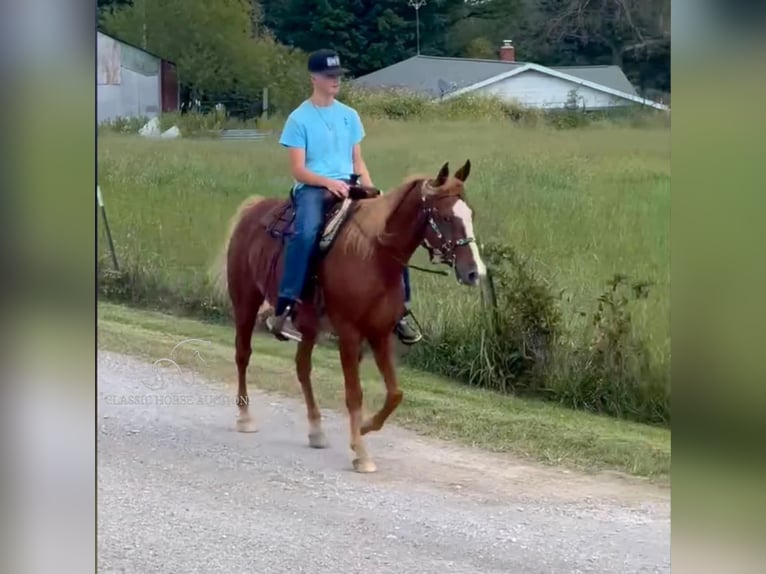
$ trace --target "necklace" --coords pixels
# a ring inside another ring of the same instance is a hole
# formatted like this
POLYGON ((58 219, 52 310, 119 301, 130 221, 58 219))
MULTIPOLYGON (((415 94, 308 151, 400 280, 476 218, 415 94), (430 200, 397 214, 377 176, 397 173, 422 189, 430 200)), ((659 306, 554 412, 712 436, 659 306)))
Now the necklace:
POLYGON ((335 126, 328 122, 325 118, 317 105, 313 102, 311 102, 312 106, 315 110, 318 116, 327 128, 333 142, 333 149, 338 152, 338 141, 335 126))

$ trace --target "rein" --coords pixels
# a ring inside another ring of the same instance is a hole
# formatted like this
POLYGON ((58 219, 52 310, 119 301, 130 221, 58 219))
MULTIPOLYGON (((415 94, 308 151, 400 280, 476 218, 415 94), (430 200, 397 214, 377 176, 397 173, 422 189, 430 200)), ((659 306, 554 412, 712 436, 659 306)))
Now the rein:
POLYGON ((449 272, 445 270, 434 269, 430 269, 422 267, 412 264, 406 264, 407 267, 415 270, 427 273, 446 276, 449 276, 449 272))

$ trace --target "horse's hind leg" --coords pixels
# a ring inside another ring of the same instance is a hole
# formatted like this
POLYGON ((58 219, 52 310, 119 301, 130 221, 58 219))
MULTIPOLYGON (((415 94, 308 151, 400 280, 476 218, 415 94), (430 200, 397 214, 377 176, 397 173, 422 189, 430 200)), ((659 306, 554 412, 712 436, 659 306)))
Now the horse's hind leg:
POLYGON ((252 352, 251 345, 252 335, 258 311, 263 302, 263 295, 256 292, 250 292, 247 297, 240 301, 240 305, 235 306, 236 335, 235 342, 235 357, 238 373, 238 392, 237 397, 238 415, 235 428, 240 432, 257 432, 257 427, 249 412, 249 399, 246 380, 246 373, 252 352))
POLYGON ((363 435, 371 431, 379 431, 388 417, 394 412, 403 399, 403 393, 399 388, 393 362, 392 343, 390 334, 370 341, 377 366, 383 377, 386 387, 386 397, 383 407, 374 415, 362 424, 361 433, 363 435))
POLYGON ((313 448, 325 448, 327 445, 326 437, 322 428, 321 413, 315 399, 311 380, 312 360, 312 352, 315 345, 315 337, 308 337, 304 336, 298 346, 295 357, 296 373, 301 385, 306 403, 309 426, 309 445, 313 448))

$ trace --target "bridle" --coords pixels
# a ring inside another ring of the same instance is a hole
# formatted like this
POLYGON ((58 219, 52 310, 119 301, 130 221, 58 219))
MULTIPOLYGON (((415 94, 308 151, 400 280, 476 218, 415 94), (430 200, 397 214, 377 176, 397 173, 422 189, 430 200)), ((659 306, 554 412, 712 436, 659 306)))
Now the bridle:
MULTIPOLYGON (((426 221, 436 235, 443 243, 439 246, 434 246, 429 243, 425 234, 420 245, 428 252, 430 262, 433 263, 436 255, 441 260, 436 263, 442 263, 454 269, 456 258, 455 250, 459 247, 465 246, 475 242, 475 237, 467 237, 456 241, 446 240, 434 218, 435 209, 426 205, 427 196, 425 190, 430 187, 427 181, 424 181, 421 191, 422 208, 421 213, 426 216, 426 221)), ((400 263, 404 266, 424 272, 442 275, 450 274, 444 270, 427 269, 406 261, 401 261, 397 256, 392 256, 394 260, 400 263)), ((362 228, 357 225, 358 229, 366 236, 367 235, 362 228)), ((395 210, 399 208, 398 205, 395 210)))
POLYGON ((422 194, 423 211, 427 218, 427 222, 438 238, 441 242, 440 246, 431 245, 425 235, 421 245, 425 248, 429 255, 430 262, 433 263, 435 256, 439 258, 438 263, 442 263, 454 268, 456 260, 456 252, 457 248, 467 246, 476 241, 474 237, 467 237, 454 241, 446 239, 435 220, 433 215, 437 212, 434 207, 425 205, 427 196, 424 191, 422 194))

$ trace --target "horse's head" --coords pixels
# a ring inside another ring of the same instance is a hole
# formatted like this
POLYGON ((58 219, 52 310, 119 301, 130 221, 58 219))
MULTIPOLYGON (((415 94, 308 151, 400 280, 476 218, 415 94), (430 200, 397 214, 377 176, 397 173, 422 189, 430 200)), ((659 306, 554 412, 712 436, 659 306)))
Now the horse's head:
POLYGON ((443 263, 453 267, 458 282, 468 285, 477 285, 480 279, 486 275, 486 268, 481 258, 474 234, 472 211, 464 199, 464 184, 470 172, 471 165, 469 159, 451 178, 449 174, 448 163, 444 164, 435 179, 425 180, 422 185, 422 198, 424 210, 427 217, 427 224, 423 244, 433 262, 435 256, 443 263))

